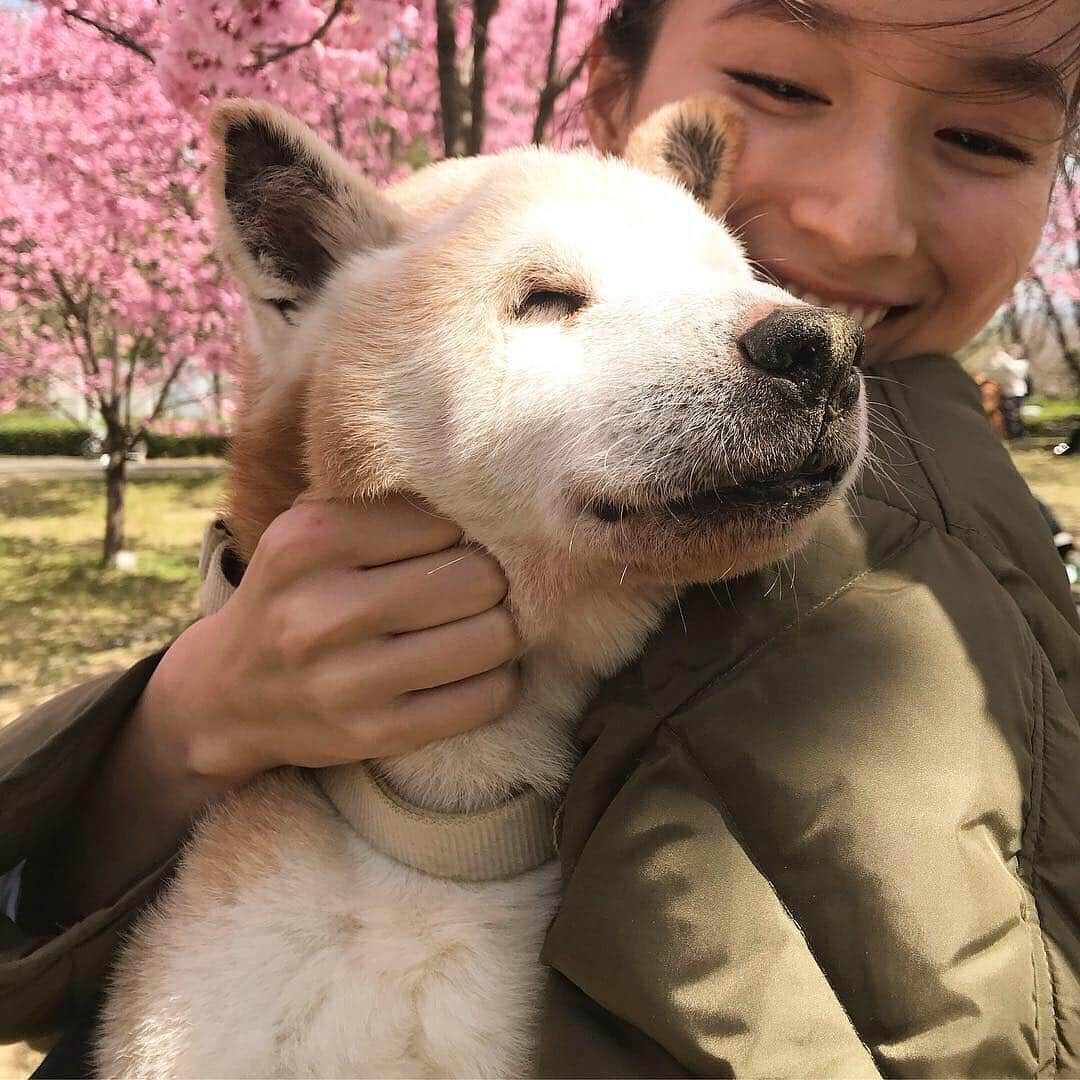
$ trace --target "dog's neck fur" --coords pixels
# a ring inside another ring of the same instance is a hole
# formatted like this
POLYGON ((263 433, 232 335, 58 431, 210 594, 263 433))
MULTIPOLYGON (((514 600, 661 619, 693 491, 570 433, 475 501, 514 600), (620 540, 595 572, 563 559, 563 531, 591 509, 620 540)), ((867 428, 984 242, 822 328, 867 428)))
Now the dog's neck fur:
MULTIPOLYGON (((379 763, 390 784, 409 800, 430 809, 468 811, 496 805, 529 786, 553 801, 560 801, 574 763, 574 727, 597 684, 640 651, 672 596, 669 590, 626 588, 617 594, 597 592, 563 598, 557 621, 540 641, 529 633, 527 620, 519 619, 525 647, 521 662, 522 688, 518 703, 501 719, 474 731, 440 741, 403 756, 379 763)), ((513 567, 506 568, 512 598, 516 584, 513 567)))

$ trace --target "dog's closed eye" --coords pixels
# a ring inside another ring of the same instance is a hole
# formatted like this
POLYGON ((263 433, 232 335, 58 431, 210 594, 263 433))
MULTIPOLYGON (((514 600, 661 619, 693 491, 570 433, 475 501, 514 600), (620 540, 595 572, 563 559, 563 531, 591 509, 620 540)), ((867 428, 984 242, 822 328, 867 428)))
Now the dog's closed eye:
POLYGON ((534 288, 529 291, 519 303, 514 313, 516 318, 540 321, 553 321, 565 319, 573 315, 586 304, 587 298, 580 292, 554 289, 534 288))

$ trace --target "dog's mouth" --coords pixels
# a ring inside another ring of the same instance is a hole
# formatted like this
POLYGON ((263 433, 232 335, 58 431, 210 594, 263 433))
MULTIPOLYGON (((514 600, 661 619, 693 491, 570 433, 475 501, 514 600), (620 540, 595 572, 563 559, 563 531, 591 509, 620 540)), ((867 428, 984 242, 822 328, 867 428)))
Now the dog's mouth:
POLYGON ((794 473, 746 481, 725 487, 704 487, 680 497, 654 502, 632 502, 609 498, 592 498, 586 508, 594 517, 605 523, 614 524, 645 518, 678 522, 689 525, 719 522, 736 517, 781 510, 786 517, 805 515, 823 506, 843 481, 846 470, 840 465, 821 466, 810 465, 794 473))

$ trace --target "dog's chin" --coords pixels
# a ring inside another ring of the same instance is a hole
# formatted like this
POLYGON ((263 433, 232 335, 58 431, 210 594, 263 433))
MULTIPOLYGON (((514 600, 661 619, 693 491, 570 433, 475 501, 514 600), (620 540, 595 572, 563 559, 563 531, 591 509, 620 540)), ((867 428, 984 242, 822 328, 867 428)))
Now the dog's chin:
POLYGON ((669 531, 696 532, 735 527, 768 528, 777 524, 792 524, 823 506, 843 484, 846 471, 842 466, 834 465, 798 471, 792 474, 746 480, 729 484, 705 484, 676 495, 598 492, 584 499, 583 511, 606 525, 634 528, 662 528, 669 531))
POLYGON ((719 581, 740 576, 786 558, 805 544, 825 503, 796 517, 764 517, 759 514, 749 514, 743 518, 729 518, 723 528, 711 522, 708 528, 682 529, 656 521, 640 521, 619 530, 619 534, 597 539, 611 565, 626 582, 680 585, 719 581))
POLYGON ((727 486, 710 485, 669 498, 594 493, 578 500, 576 533, 615 564, 623 563, 635 580, 686 584, 735 577, 786 557, 805 543, 820 512, 846 489, 851 469, 838 465, 772 478, 765 478, 727 486))

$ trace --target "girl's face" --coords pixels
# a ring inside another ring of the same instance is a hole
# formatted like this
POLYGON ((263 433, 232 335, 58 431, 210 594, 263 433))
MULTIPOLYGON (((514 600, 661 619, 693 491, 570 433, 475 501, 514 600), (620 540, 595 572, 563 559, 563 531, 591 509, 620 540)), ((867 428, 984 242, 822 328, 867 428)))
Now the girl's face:
MULTIPOLYGON (((843 308, 867 329, 870 359, 954 351, 972 338, 1007 296, 1037 248, 1060 153, 1063 113, 1052 69, 1026 59, 1074 29, 1071 1, 1020 19, 1001 16, 1016 0, 809 0, 807 24, 798 23, 778 0, 669 0, 648 66, 633 91, 604 95, 603 87, 615 85, 617 66, 604 56, 594 66, 590 131, 600 150, 619 153, 631 128, 662 104, 701 92, 718 92, 740 103, 748 126, 744 152, 735 169, 728 220, 744 239, 749 255, 786 288, 811 302, 843 308), (867 29, 855 20, 896 20, 898 8, 917 30, 867 29), (959 28, 925 29, 922 24, 980 18, 959 28)), ((1041 54, 1049 65, 1057 58, 1053 47, 1041 54)))

